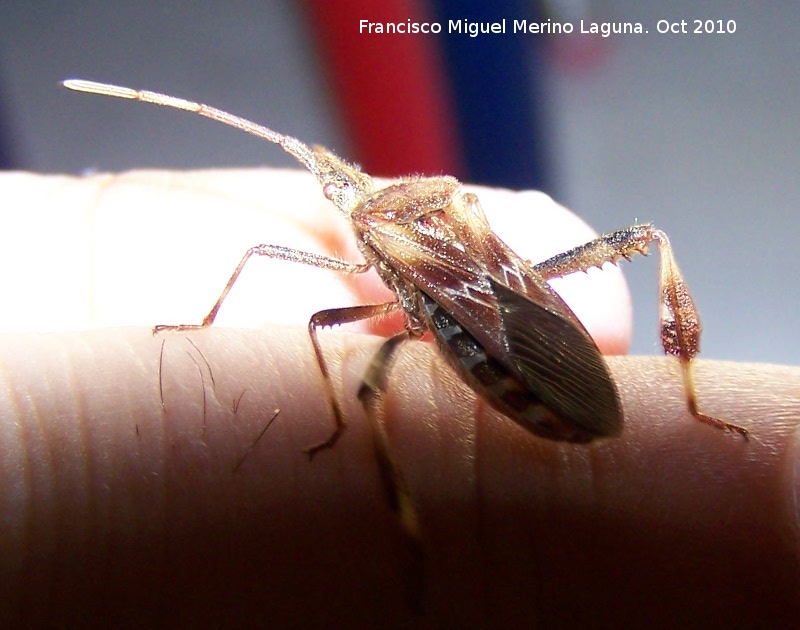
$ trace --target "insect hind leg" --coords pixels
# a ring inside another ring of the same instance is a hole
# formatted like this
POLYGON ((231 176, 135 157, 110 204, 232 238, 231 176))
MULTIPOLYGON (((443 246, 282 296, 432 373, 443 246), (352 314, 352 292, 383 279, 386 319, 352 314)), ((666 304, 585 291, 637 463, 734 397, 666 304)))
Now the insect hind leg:
POLYGON ((749 432, 744 428, 704 413, 698 409, 696 389, 690 363, 699 351, 699 341, 701 329, 698 312, 675 258, 667 235, 650 224, 642 224, 616 231, 559 254, 533 266, 546 280, 601 266, 607 262, 616 263, 623 258, 629 261, 634 254, 647 255, 649 244, 656 243, 660 256, 660 310, 661 342, 665 353, 676 357, 680 360, 687 406, 690 412, 696 419, 717 428, 737 433, 748 439, 749 432))
POLYGON ((386 340, 371 360, 362 380, 358 396, 366 411, 372 430, 374 448, 381 479, 389 506, 395 514, 405 539, 408 552, 406 595, 409 606, 418 616, 424 614, 425 570, 425 557, 419 513, 402 470, 395 457, 388 438, 382 404, 382 397, 388 386, 388 376, 393 364, 396 351, 403 342, 415 336, 413 332, 405 331, 386 340))
POLYGON ((390 507, 397 513, 402 528, 414 541, 421 538, 418 514, 405 478, 392 452, 385 424, 385 418, 381 402, 383 394, 387 391, 387 378, 392 366, 397 348, 403 342, 409 339, 409 332, 404 332, 387 339, 371 360, 358 393, 358 397, 364 407, 371 424, 376 455, 381 477, 390 507))
MULTIPOLYGON (((358 397, 364 408, 371 426, 374 450, 381 480, 389 506, 395 514, 406 542, 409 553, 407 596, 410 608, 420 615, 423 611, 424 573, 424 558, 421 528, 417 509, 406 480, 392 450, 386 429, 381 397, 387 389, 387 380, 397 349, 402 342, 415 335, 407 330, 386 340, 370 361, 358 392, 358 397)), ((309 325, 315 349, 324 378, 326 389, 333 405, 337 426, 330 438, 309 450, 309 455, 323 448, 328 448, 335 443, 344 427, 341 412, 335 400, 327 368, 316 337, 316 328, 345 321, 354 321, 384 314, 400 307, 396 301, 386 304, 335 309, 316 314, 309 325)))

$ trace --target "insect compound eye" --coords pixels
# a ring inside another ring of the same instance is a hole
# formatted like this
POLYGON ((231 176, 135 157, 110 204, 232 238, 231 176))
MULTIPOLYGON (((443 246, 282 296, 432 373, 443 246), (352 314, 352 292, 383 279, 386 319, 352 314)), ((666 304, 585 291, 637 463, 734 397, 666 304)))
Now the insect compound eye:
POLYGON ((349 185, 345 182, 341 183, 334 182, 330 182, 323 187, 323 193, 327 200, 333 200, 333 198, 337 192, 345 193, 349 185))
POLYGON ((323 188, 323 193, 326 199, 331 200, 336 191, 339 187, 334 183, 327 183, 323 188))

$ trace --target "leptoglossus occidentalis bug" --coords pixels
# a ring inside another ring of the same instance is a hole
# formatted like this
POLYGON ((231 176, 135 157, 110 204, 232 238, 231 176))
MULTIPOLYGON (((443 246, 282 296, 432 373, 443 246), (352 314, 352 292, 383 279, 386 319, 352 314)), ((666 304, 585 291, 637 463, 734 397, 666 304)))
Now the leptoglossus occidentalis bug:
POLYGON ((327 440, 308 449, 309 456, 335 444, 345 425, 317 334, 320 328, 377 317, 399 309, 405 313, 405 330, 385 341, 368 368, 358 394, 372 423, 378 461, 390 499, 406 531, 416 538, 420 535, 417 512, 401 471, 394 460, 383 422, 380 402, 393 356, 401 342, 431 332, 443 356, 480 397, 533 433, 546 438, 581 443, 620 433, 624 417, 616 385, 597 346, 569 307, 548 285, 547 280, 645 253, 652 242, 657 244, 660 255, 661 342, 665 352, 679 358, 689 412, 702 422, 748 437, 748 430, 699 411, 691 367, 699 348, 700 327, 698 313, 674 258, 667 235, 647 223, 612 232, 535 265, 521 259, 491 230, 475 194, 464 193, 454 177, 410 177, 378 188, 370 176, 321 147, 307 144, 212 107, 157 93, 72 79, 63 83, 68 89, 153 103, 202 115, 278 144, 317 178, 324 194, 351 222, 364 262, 357 263, 274 245, 257 245, 245 253, 210 312, 198 325, 157 326, 153 331, 201 329, 210 326, 246 263, 254 255, 280 259, 356 275, 374 269, 398 298, 393 302, 325 310, 312 315, 308 327, 335 422, 335 429, 327 440))

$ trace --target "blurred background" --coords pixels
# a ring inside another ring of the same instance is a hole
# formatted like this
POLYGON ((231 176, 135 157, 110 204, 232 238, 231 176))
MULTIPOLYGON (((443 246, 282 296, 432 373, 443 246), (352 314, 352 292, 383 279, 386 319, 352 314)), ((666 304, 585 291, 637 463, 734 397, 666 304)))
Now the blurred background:
MULTIPOLYGON (((713 358, 797 364, 800 353, 797 310, 800 305, 800 218, 795 207, 800 193, 800 81, 800 9, 795 1, 772 2, 764 9, 726 1, 651 3, 628 1, 579 3, 483 2, 414 1, 350 2, 191 3, 143 0, 131 2, 0 2, 0 159, 3 167, 48 172, 112 171, 144 167, 193 168, 218 166, 293 165, 291 160, 263 142, 193 116, 72 93, 57 86, 60 79, 77 77, 160 91, 208 103, 308 141, 323 144, 356 161, 373 175, 448 172, 473 183, 545 190, 601 232, 651 220, 669 234, 704 321, 703 356, 713 358), (486 35, 445 34, 392 37, 358 34, 358 20, 439 21, 446 27, 448 20, 494 21, 534 19, 641 22, 649 34, 600 36, 486 35), (736 21, 734 34, 691 34, 694 19, 736 21), (688 34, 657 34, 656 23, 687 21, 688 34)), ((657 331, 657 266, 654 258, 624 265, 636 309, 632 353, 660 353, 657 331)))

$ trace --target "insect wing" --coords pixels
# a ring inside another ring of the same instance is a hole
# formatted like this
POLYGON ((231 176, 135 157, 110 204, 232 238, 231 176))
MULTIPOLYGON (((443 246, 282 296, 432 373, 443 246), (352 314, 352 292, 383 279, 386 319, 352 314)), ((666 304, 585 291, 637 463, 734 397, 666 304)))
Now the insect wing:
POLYGON ((492 282, 508 346, 508 355, 529 389, 549 408, 587 432, 599 437, 617 435, 622 427, 622 414, 615 385, 604 359, 591 338, 563 317, 533 302, 523 295, 496 282, 492 282))

